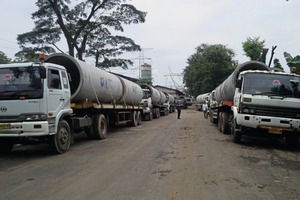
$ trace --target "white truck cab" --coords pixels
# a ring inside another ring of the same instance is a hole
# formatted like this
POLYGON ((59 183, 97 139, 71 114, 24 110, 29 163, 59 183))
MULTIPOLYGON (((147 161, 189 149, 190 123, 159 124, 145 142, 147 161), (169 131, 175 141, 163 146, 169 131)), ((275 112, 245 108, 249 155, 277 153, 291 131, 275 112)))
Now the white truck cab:
POLYGON ((56 146, 58 141, 62 146, 69 147, 70 143, 66 137, 70 137, 72 136, 68 133, 58 140, 53 135, 58 132, 59 120, 62 115, 69 115, 73 112, 70 106, 70 93, 68 77, 65 68, 56 64, 28 63, 15 63, 17 64, 0 65, 0 148, 2 152, 9 151, 12 147, 14 143, 27 143, 34 142, 38 137, 40 140, 42 135, 44 140, 53 140, 52 144, 56 146))
POLYGON ((258 133, 258 130, 263 130, 270 134, 284 136, 288 145, 294 145, 298 144, 298 141, 300 129, 300 76, 295 74, 267 71, 249 70, 240 73, 238 78, 236 92, 235 92, 233 105, 231 108, 233 112, 234 131, 233 138, 235 142, 239 142, 243 133, 248 133, 254 130, 258 133))

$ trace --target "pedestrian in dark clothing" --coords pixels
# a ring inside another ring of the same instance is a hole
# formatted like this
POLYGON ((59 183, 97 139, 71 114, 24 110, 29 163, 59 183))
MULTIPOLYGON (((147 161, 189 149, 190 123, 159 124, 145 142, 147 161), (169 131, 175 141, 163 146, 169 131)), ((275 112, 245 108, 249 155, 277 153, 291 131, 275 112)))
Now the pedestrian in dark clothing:
POLYGON ((177 100, 176 103, 177 114, 177 118, 180 119, 181 112, 182 104, 181 100, 177 100))

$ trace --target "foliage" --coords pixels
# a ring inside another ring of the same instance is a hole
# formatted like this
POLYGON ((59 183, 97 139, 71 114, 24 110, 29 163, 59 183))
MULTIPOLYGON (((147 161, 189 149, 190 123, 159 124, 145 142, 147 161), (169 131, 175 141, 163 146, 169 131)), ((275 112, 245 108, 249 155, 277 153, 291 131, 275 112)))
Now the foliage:
POLYGON ((246 56, 250 58, 250 60, 254 60, 259 61, 266 63, 266 55, 268 51, 268 49, 264 48, 265 39, 260 41, 260 37, 256 37, 252 38, 248 37, 246 41, 242 43, 242 46, 246 56))
POLYGON ((279 59, 275 58, 273 62, 274 68, 273 67, 274 71, 284 72, 284 70, 281 64, 280 65, 279 59))
POLYGON ((296 73, 299 74, 300 74, 300 56, 298 55, 294 57, 290 56, 292 55, 286 52, 283 53, 286 60, 287 64, 289 68, 294 67, 298 68, 297 69, 296 73))
POLYGON ((81 61, 85 53, 88 56, 94 56, 97 67, 121 66, 125 69, 131 61, 114 58, 120 55, 125 51, 135 51, 140 50, 140 46, 134 43, 134 41, 123 36, 113 35, 113 33, 124 31, 123 26, 132 24, 145 23, 146 13, 138 10, 132 5, 126 3, 127 0, 79 0, 75 2, 70 0, 37 0, 36 4, 39 9, 31 15, 35 22, 35 27, 32 31, 18 35, 17 41, 26 54, 26 50, 30 49, 29 54, 33 51, 42 51, 46 53, 51 53, 56 50, 63 52, 56 44, 61 41, 63 35, 68 47, 68 53, 72 56, 77 56, 81 61))
POLYGON ((11 61, 6 55, 4 52, 0 51, 0 64, 7 64, 11 62, 11 61))
POLYGON ((196 53, 190 56, 187 61, 188 65, 184 70, 184 81, 189 93, 194 96, 212 91, 214 89, 220 84, 232 73, 236 66, 236 64, 233 60, 234 53, 233 50, 226 48, 226 46, 220 44, 212 45, 202 44, 196 48, 196 53))

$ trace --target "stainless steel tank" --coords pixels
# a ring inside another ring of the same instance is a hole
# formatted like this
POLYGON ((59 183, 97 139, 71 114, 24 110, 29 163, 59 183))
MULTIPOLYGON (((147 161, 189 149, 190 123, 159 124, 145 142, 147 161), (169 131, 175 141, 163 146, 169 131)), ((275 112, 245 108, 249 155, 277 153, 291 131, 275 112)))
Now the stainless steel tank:
POLYGON ((199 95, 196 97, 196 102, 200 104, 204 104, 205 102, 206 100, 207 102, 210 93, 207 93, 199 95))
POLYGON ((45 62, 57 64, 65 67, 67 71, 70 75, 70 80, 71 98, 72 102, 82 102, 88 100, 88 101, 104 103, 110 103, 114 102, 120 104, 137 105, 142 100, 143 92, 139 85, 123 78, 110 73, 106 71, 90 65, 73 57, 66 54, 57 53, 46 57, 45 62))
POLYGON ((150 91, 151 98, 153 106, 154 105, 159 105, 163 104, 166 100, 166 95, 162 92, 149 85, 142 85, 140 86, 144 89, 149 89, 150 91))
POLYGON ((247 70, 265 70, 270 71, 270 68, 265 64, 261 62, 257 61, 250 61, 246 62, 237 66, 237 67, 231 75, 220 85, 215 89, 215 99, 217 102, 226 101, 231 101, 233 100, 236 87, 236 81, 240 72, 247 70))
POLYGON ((164 92, 164 93, 166 96, 166 101, 170 103, 170 104, 174 104, 175 102, 175 97, 172 95, 168 93, 164 92))

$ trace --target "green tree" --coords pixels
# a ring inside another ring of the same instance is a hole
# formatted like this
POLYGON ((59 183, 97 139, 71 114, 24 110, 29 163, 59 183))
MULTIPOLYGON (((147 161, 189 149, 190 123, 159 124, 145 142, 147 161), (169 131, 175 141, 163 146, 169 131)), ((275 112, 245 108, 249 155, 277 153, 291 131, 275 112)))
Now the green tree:
POLYGON ((246 56, 250 58, 250 60, 254 60, 259 61, 266 63, 266 55, 268 51, 268 49, 264 47, 265 40, 260 40, 260 37, 256 37, 252 38, 248 37, 246 41, 242 43, 242 46, 246 56))
POLYGON ((0 64, 7 64, 11 62, 11 59, 7 57, 5 53, 1 51, 0 52, 0 64))
POLYGON ((279 59, 275 58, 273 62, 274 68, 273 66, 274 71, 284 72, 284 70, 282 66, 279 61, 279 59))
POLYGON ((299 74, 300 74, 300 56, 298 55, 294 57, 290 56, 292 55, 286 52, 283 53, 286 60, 287 64, 290 69, 293 67, 296 67, 297 68, 296 73, 299 74))
POLYGON ((194 96, 208 92, 212 91, 214 89, 220 84, 232 73, 236 66, 236 64, 233 60, 234 54, 233 50, 226 48, 226 46, 220 44, 212 45, 202 44, 196 48, 196 53, 190 56, 187 61, 188 65, 184 70, 184 75, 183 79, 186 87, 188 87, 188 93, 194 96))
POLYGON ((109 58, 118 56, 125 51, 133 51, 140 50, 140 46, 136 44, 129 38, 123 36, 113 35, 113 33, 124 31, 123 25, 137 24, 145 22, 146 13, 138 10, 132 4, 126 4, 126 0, 80 0, 75 2, 70 0, 37 0, 36 4, 39 9, 31 15, 35 22, 35 27, 32 31, 18 35, 17 39, 21 49, 26 50, 30 53, 33 51, 42 51, 46 53, 52 53, 56 50, 62 52, 57 43, 64 37, 68 47, 68 53, 72 56, 77 56, 81 61, 85 53, 88 56, 95 56, 97 66, 104 67, 111 66, 115 66, 121 63, 123 68, 128 68, 127 64, 131 64, 133 61, 120 59, 110 60, 109 58))

